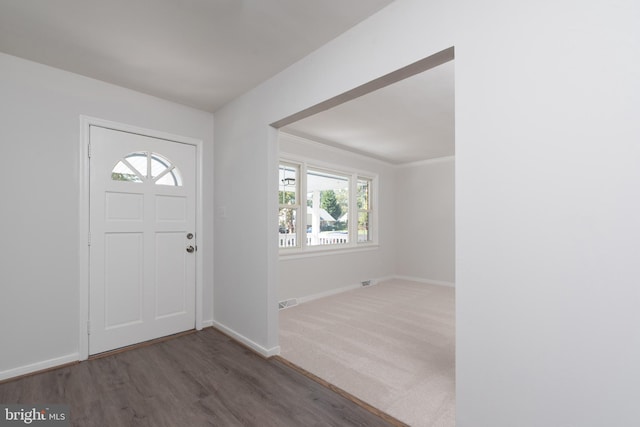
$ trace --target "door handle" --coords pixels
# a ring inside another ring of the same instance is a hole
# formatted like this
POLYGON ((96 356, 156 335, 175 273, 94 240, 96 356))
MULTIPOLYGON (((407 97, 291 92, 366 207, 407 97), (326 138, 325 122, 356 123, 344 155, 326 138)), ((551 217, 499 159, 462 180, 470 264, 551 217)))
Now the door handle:
POLYGON ((195 250, 194 246, 191 246, 191 245, 187 247, 186 250, 189 253, 193 253, 195 250))

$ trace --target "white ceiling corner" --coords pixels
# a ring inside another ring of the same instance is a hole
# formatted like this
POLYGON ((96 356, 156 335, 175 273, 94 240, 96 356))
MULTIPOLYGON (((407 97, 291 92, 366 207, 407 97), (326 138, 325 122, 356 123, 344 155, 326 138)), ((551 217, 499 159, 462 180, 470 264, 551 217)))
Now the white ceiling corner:
POLYGON ((192 0, 188 1, 164 0, 3 0, 0 4, 0 51, 20 57, 211 112, 289 66, 389 4, 394 0, 325 0, 321 2, 294 0, 192 0))

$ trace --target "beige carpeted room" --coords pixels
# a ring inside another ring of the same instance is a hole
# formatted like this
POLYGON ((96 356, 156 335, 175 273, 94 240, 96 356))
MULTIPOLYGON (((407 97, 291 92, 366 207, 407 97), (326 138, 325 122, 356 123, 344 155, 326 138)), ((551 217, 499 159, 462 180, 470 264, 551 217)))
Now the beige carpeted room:
POLYGON ((282 357, 410 426, 455 426, 455 351, 454 288, 396 279, 373 286, 319 299, 280 311, 280 341, 282 357))
POLYGON ((282 358, 318 380, 382 414, 398 425, 425 426, 455 426, 454 147, 454 60, 449 60, 435 66, 416 65, 413 75, 331 108, 280 128, 280 231, 279 340, 282 358), (313 199, 312 193, 327 191, 329 184, 318 184, 318 176, 323 174, 337 181, 340 176, 371 177, 364 204, 359 198, 357 209, 367 208, 367 222, 360 221, 352 227, 333 220, 334 212, 321 200, 323 211, 313 209, 321 198, 313 199), (323 223, 326 230, 318 234, 330 236, 358 235, 356 242, 343 240, 323 240, 313 231, 323 223))

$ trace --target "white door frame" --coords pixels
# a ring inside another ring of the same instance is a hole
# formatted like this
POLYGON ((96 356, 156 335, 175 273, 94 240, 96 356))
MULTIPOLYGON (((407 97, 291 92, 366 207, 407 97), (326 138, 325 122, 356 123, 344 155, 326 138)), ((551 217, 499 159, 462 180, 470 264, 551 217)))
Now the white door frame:
POLYGON ((90 285, 89 252, 89 211, 90 191, 89 158, 90 126, 97 126, 192 145, 196 147, 196 163, 197 167, 196 176, 196 234, 198 248, 196 252, 195 317, 195 328, 200 331, 203 326, 203 264, 202 251, 204 239, 202 234, 203 226, 202 222, 203 214, 203 171, 202 158, 203 141, 195 138, 181 136, 87 116, 81 115, 80 120, 79 163, 79 210, 78 214, 79 240, 79 360, 86 360, 89 356, 89 342, 88 338, 89 324, 89 289, 90 285))

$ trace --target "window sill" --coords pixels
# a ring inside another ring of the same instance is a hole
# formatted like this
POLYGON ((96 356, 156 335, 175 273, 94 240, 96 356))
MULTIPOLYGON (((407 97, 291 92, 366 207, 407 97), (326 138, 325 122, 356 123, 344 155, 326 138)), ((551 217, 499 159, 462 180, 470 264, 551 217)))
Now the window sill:
POLYGON ((379 248, 379 244, 375 243, 362 243, 355 246, 341 247, 337 246, 329 247, 324 246, 318 247, 307 247, 303 249, 298 248, 296 249, 280 249, 279 254, 279 261, 285 261, 297 259, 324 256, 337 255, 376 250, 379 248))

